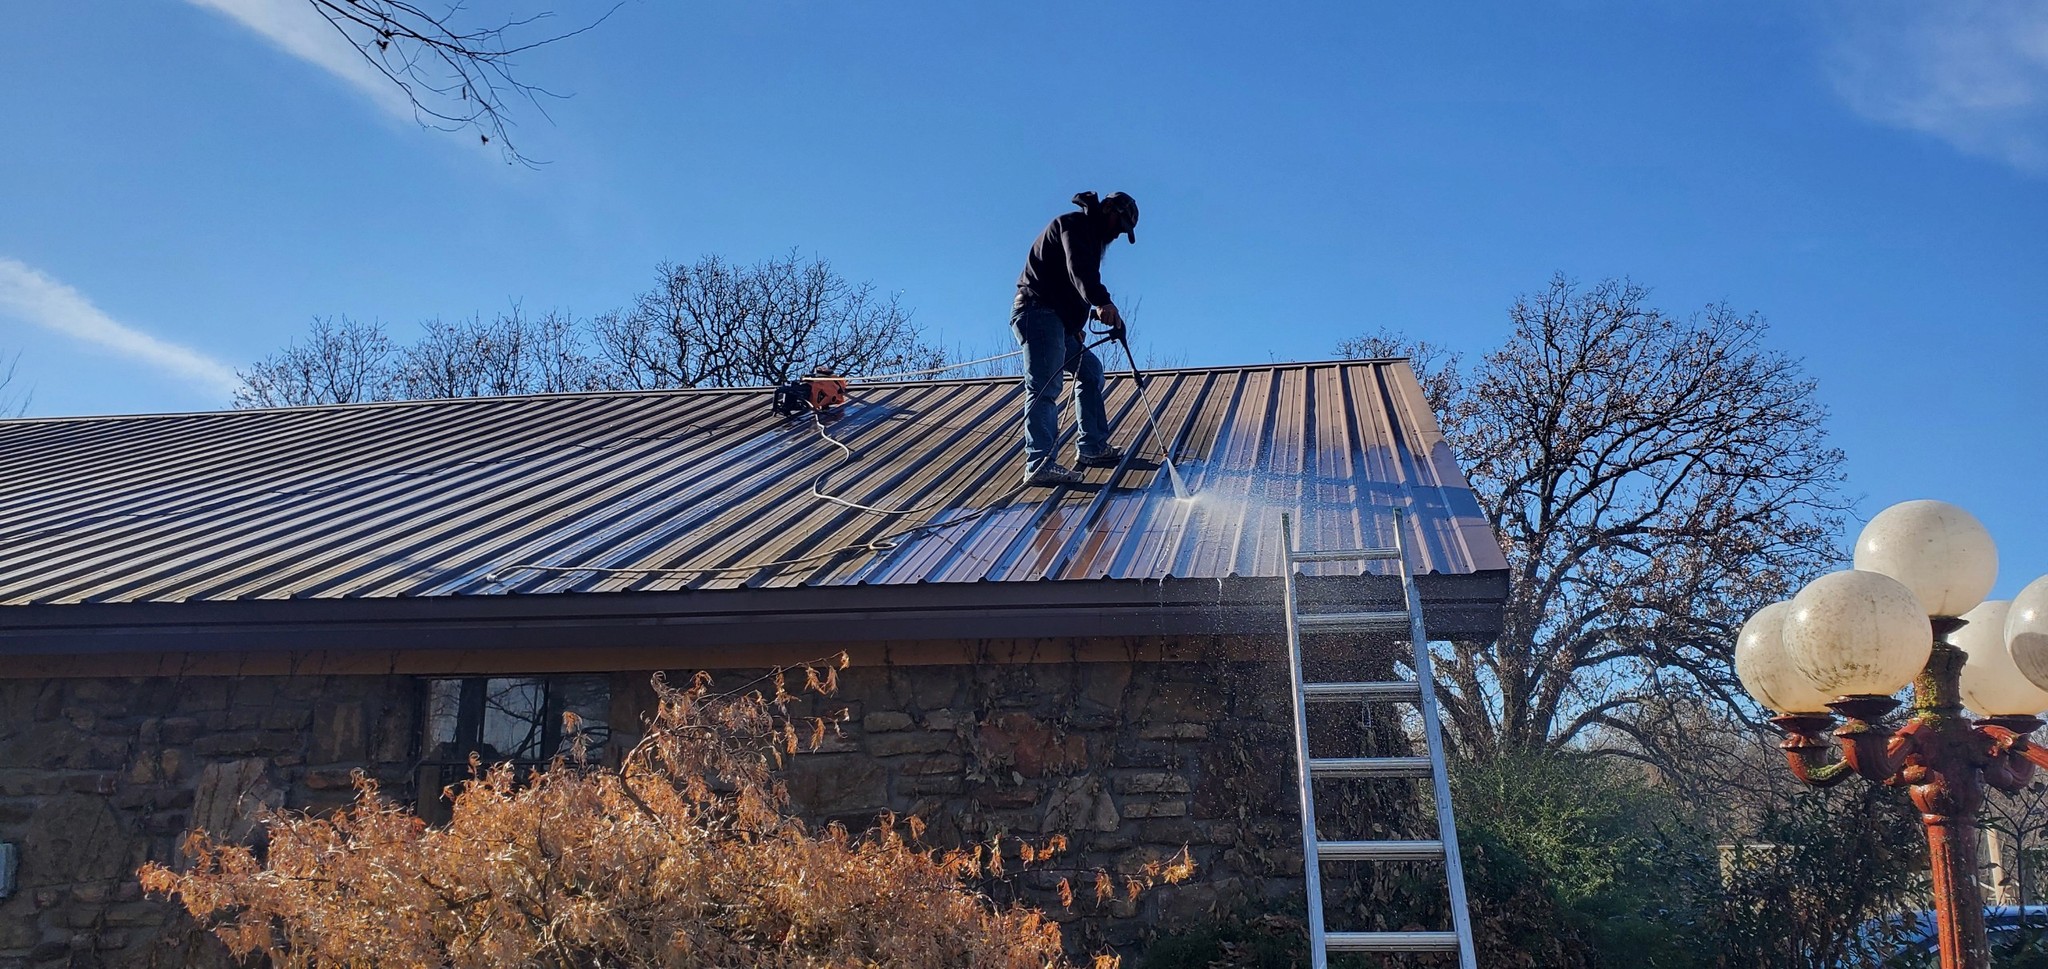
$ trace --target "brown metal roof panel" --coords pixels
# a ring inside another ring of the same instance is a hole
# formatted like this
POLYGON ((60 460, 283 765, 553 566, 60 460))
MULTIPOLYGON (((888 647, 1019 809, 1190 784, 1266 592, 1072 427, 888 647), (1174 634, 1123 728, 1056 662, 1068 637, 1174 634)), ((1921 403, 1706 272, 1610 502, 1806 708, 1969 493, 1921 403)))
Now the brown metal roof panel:
MULTIPOLYGON (((890 493, 885 500, 873 502, 878 507, 917 507, 921 511, 884 522, 888 527, 873 539, 909 528, 964 519, 976 509, 1014 498, 1019 490, 1014 457, 1003 448, 982 447, 960 454, 955 461, 925 461, 909 482, 913 487, 890 493), (986 494, 981 501, 959 499, 953 495, 963 488, 973 494, 986 494)), ((904 574, 922 578, 931 576, 930 566, 905 568, 902 572, 883 564, 901 561, 893 555, 842 559, 808 579, 790 574, 781 584, 804 582, 813 584, 852 583, 887 583, 904 574)), ((884 540, 900 546, 904 540, 920 545, 922 533, 884 540)), ((955 534, 981 523, 969 522, 944 529, 955 534)))
POLYGON ((624 591, 649 582, 644 574, 612 575, 602 571, 574 571, 579 568, 612 569, 664 568, 683 563, 715 569, 737 564, 750 550, 728 539, 736 523, 765 511, 765 506, 748 498, 784 478, 789 456, 810 448, 814 443, 782 427, 768 427, 753 435, 745 445, 698 456, 701 460, 658 476, 664 487, 643 489, 616 504, 600 502, 551 530, 552 543, 543 550, 522 548, 492 566, 503 578, 505 591, 535 592, 572 591, 624 591), (569 571, 517 570, 526 565, 548 566, 569 571), (728 555, 716 555, 722 544, 728 555))
POLYGON ((862 386, 835 431, 860 457, 831 478, 830 491, 864 505, 920 508, 916 515, 880 516, 812 498, 810 483, 841 454, 802 425, 767 414, 765 389, 544 396, 130 418, 0 422, 0 453, 24 474, 0 475, 0 536, 17 536, 0 555, 0 602, 223 600, 253 597, 391 597, 1159 578, 1278 574, 1280 512, 1295 510, 1304 544, 1353 544, 1391 539, 1389 508, 1412 507, 1428 568, 1454 573, 1500 569, 1505 565, 1404 364, 1342 363, 1174 371, 1153 376, 1149 403, 1126 376, 1109 382, 1114 440, 1135 453, 1122 469, 1091 470, 1087 486, 1018 490, 1016 378, 862 386), (874 551, 846 551, 797 566, 756 569, 757 564, 864 545, 921 523, 937 524, 874 551), (1200 498, 1177 502, 1156 461, 1171 446, 1200 498), (520 565, 590 566, 651 572, 519 571, 520 565), (1142 418, 1156 404, 1156 433, 1142 418))
POLYGON ((158 418, 111 423, 95 430, 110 431, 90 446, 99 454, 138 452, 144 460, 113 464, 87 479, 73 479, 84 485, 44 492, 54 503, 37 511, 45 518, 53 517, 58 505, 86 507, 106 514, 110 498, 118 497, 130 507, 154 514, 176 513, 183 504, 210 504, 222 500, 222 491, 295 490, 342 467, 356 474, 378 473, 359 462, 338 462, 336 448, 364 449, 369 439, 354 414, 304 411, 260 411, 204 415, 193 421, 158 418), (230 432, 224 432, 220 422, 243 414, 260 415, 258 420, 237 421, 230 432), (147 431, 150 436, 137 442, 126 432, 147 431))
MULTIPOLYGON (((1228 469, 1250 466, 1255 459, 1258 433, 1262 433, 1268 399, 1264 381, 1256 374, 1246 374, 1233 381, 1227 393, 1220 387, 1204 398, 1208 406, 1218 409, 1215 435, 1204 450, 1187 449, 1184 454, 1209 454, 1208 460, 1194 462, 1190 484, 1198 495, 1192 515, 1198 525, 1217 518, 1225 508, 1242 508, 1251 495, 1249 476, 1228 469), (1246 434, 1247 424, 1258 430, 1246 434)), ((1184 543, 1185 554, 1167 570, 1174 575, 1224 575, 1235 558, 1242 521, 1242 514, 1204 529, 1203 541, 1184 543)))
MULTIPOLYGON (((853 449, 857 462, 839 465, 843 453, 834 449, 828 467, 834 468, 825 493, 870 508, 900 510, 904 515, 880 515, 864 511, 832 520, 839 527, 830 531, 808 528, 786 530, 777 539, 759 547, 767 560, 790 557, 800 549, 810 547, 829 548, 878 539, 881 535, 930 520, 933 514, 950 504, 949 494, 1000 455, 989 443, 1008 434, 976 426, 972 421, 927 419, 912 416, 925 410, 921 402, 896 394, 878 403, 884 412, 871 416, 856 402, 847 418, 828 427, 830 434, 853 449)), ((848 571, 849 560, 837 557, 805 575, 789 571, 763 579, 768 587, 828 582, 848 571)), ((813 502, 811 510, 845 508, 833 502, 813 502)))
MULTIPOLYGON (((300 506, 322 508, 338 500, 352 482, 372 479, 393 472, 359 468, 347 457, 327 456, 327 464, 314 464, 306 454, 268 454, 254 448, 245 450, 239 478, 199 472, 189 466, 157 464, 147 469, 152 476, 181 485, 177 494, 163 491, 103 496, 103 511, 94 522, 76 522, 42 537, 42 546, 15 544, 27 554, 40 552, 40 564, 48 573, 61 569, 66 559, 112 554, 139 566, 154 547, 168 544, 173 550, 189 550, 193 541, 175 534, 180 527, 203 529, 209 535, 231 535, 262 530, 253 523, 281 511, 303 530, 308 524, 297 510, 300 506), (292 482, 275 481, 273 468, 292 468, 292 482)), ((180 435, 151 453, 176 459, 185 440, 180 435)))
POLYGON ((1404 417, 1408 435, 1403 444, 1407 454, 1425 469, 1434 486, 1431 518, 1445 548, 1459 554, 1458 560, 1446 562, 1445 572, 1480 572, 1507 569, 1507 563, 1498 540, 1487 520, 1476 495, 1445 439, 1413 371, 1405 365, 1385 365, 1384 385, 1396 411, 1404 417))
MULTIPOLYGON (((166 574, 160 587, 96 592, 93 599, 206 599, 271 598, 358 593, 358 587, 332 591, 322 585, 333 572, 360 572, 366 564, 393 555, 413 563, 416 581, 436 572, 436 560, 413 553, 408 543, 455 534, 457 519, 503 514, 511 497, 503 494, 508 471, 517 471, 515 478, 562 488, 562 470, 582 461, 581 451, 543 446, 527 454, 479 462, 467 461, 440 465, 438 474, 407 470, 337 478, 304 494, 288 494, 254 504, 238 524, 201 518, 182 525, 236 538, 216 548, 215 560, 207 567, 182 574, 166 574), (299 510, 317 495, 310 512, 299 510)), ((125 554, 138 554, 136 543, 123 543, 125 554)), ((180 547, 173 533, 171 547, 180 547)))
POLYGON ((664 474, 683 458, 674 448, 641 446, 615 448, 605 461, 534 466, 536 475, 555 470, 545 489, 519 488, 498 477, 477 483, 492 494, 481 504, 468 505, 464 513, 409 534, 406 517, 358 521, 346 540, 329 546, 320 562, 309 563, 298 596, 430 594, 429 590, 461 591, 485 578, 505 557, 505 547, 528 535, 574 530, 578 535, 604 532, 589 522, 599 510, 632 512, 664 496, 664 474), (617 499, 614 505, 593 504, 605 498, 617 499))
MULTIPOLYGON (((709 444, 698 425, 669 419, 634 428, 637 436, 614 446, 574 474, 580 474, 576 486, 535 510, 533 517, 514 528, 499 527, 503 522, 480 523, 436 547, 433 555, 451 565, 449 577, 408 587, 404 570, 387 570, 374 577, 392 590, 417 595, 469 594, 504 591, 517 585, 528 591, 587 591, 601 584, 600 573, 507 572, 514 564, 544 564, 552 560, 582 562, 619 543, 650 541, 645 536, 679 528, 676 521, 686 515, 694 497, 717 479, 709 470, 717 461, 767 444, 768 427, 750 436, 747 443, 720 449, 709 444)), ((379 594, 380 587, 372 586, 362 594, 379 594)), ((705 415, 688 415, 692 423, 705 415)))
MULTIPOLYGON (((921 531, 862 574, 862 581, 875 584, 901 584, 923 580, 952 583, 981 581, 989 576, 996 562, 1003 557, 1040 504, 1021 495, 1015 499, 996 499, 977 508, 965 503, 931 522, 965 521, 960 525, 921 531)), ((1020 472, 1007 460, 992 467, 993 480, 1015 490, 1020 472)))
MULTIPOLYGON (((237 487, 239 481, 222 489, 225 493, 195 507, 127 507, 116 517, 124 523, 53 537, 64 550, 44 553, 39 564, 48 576, 62 565, 66 552, 83 560, 85 568, 95 569, 99 559, 111 557, 122 561, 131 578, 139 574, 154 574, 159 581, 174 577, 177 572, 156 566, 159 561, 187 559, 196 545, 194 538, 177 534, 182 530, 202 527, 206 534, 235 536, 244 532, 218 527, 211 519, 245 506, 270 506, 280 499, 274 491, 237 487), (153 546, 166 553, 154 559, 149 555, 153 546)), ((258 457, 247 462, 255 475, 274 464, 258 457)), ((197 545, 217 554, 220 546, 197 545)), ((157 472, 175 474, 177 469, 157 468, 157 472)), ((174 453, 174 448, 164 447, 159 453, 174 453)))
MULTIPOLYGON (((882 523, 887 527, 873 536, 889 547, 876 554, 841 559, 807 579, 792 575, 789 580, 820 584, 892 584, 905 578, 946 580, 939 574, 949 550, 988 533, 991 510, 1005 507, 1021 493, 1014 458, 1000 449, 983 449, 957 462, 928 462, 927 476, 913 494, 923 511, 882 523)), ((967 582, 979 577, 978 573, 957 578, 967 582)))
MULTIPOLYGON (((1372 509, 1359 507, 1361 501, 1370 499, 1362 494, 1358 484, 1363 473, 1361 432, 1370 431, 1373 414, 1352 410, 1356 402, 1347 397, 1343 369, 1314 369, 1305 374, 1308 406, 1303 418, 1311 423, 1305 430, 1304 513, 1296 523, 1296 543, 1310 548, 1355 547, 1361 544, 1360 514, 1378 514, 1372 509)), ((1302 570, 1305 574, 1336 574, 1357 569, 1340 568, 1351 563, 1319 563, 1302 570)))
MULTIPOLYGON (((498 550, 502 560, 490 564, 502 571, 518 565, 636 565, 648 551, 690 532, 743 497, 744 475, 759 474, 777 457, 806 449, 811 441, 772 423, 755 423, 736 441, 735 428, 718 438, 669 447, 635 461, 632 455, 604 467, 602 475, 567 492, 558 506, 549 508, 543 528, 522 528, 498 550)), ((572 587, 595 588, 613 581, 597 572, 556 572, 529 570, 531 574, 506 578, 524 591, 556 591, 572 587)))

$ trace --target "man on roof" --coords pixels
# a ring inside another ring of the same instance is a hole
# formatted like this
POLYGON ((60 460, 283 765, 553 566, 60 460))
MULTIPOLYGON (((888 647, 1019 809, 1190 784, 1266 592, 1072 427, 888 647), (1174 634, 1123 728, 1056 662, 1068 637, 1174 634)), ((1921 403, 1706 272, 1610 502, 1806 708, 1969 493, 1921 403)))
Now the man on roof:
POLYGON ((1081 209, 1054 217, 1034 243, 1018 281, 1011 326, 1024 354, 1026 402, 1024 424, 1025 484, 1049 486, 1079 483, 1081 474, 1058 463, 1055 452, 1058 436, 1057 403, 1064 373, 1075 375, 1075 417, 1079 429, 1075 463, 1080 467, 1115 467, 1124 454, 1110 443, 1103 393, 1103 365, 1086 344, 1084 329, 1092 309, 1114 339, 1123 337, 1124 321, 1101 279, 1100 266, 1107 247, 1120 234, 1134 244, 1139 211, 1134 200, 1122 191, 1100 199, 1092 192, 1081 192, 1071 200, 1081 209))

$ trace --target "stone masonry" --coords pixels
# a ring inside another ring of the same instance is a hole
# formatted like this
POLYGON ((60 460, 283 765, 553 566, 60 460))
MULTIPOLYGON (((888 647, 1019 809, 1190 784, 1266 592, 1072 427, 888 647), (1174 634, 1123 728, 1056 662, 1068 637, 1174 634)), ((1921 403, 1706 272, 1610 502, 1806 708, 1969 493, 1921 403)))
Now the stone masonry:
MULTIPOLYGON (((924 818, 929 841, 942 848, 1010 833, 1033 838, 1063 832, 1073 845, 1062 866, 1129 872, 1188 847, 1198 864, 1194 883, 1154 890, 1136 901, 1061 911, 1051 873, 1027 873, 993 888, 998 898, 1048 906, 1078 949, 1131 948, 1159 930, 1248 904, 1280 903, 1300 879, 1284 667, 1272 662, 1213 661, 858 666, 841 672, 836 695, 806 700, 797 713, 844 716, 844 727, 817 751, 797 756, 784 775, 793 797, 809 818, 863 828, 883 809, 924 818)), ((411 797, 421 737, 422 680, 407 675, 0 680, 0 840, 22 846, 18 891, 0 903, 0 967, 185 965, 218 962, 224 950, 166 902, 143 897, 134 872, 147 859, 175 863, 182 834, 195 826, 246 837, 259 804, 322 810, 351 798, 351 771, 363 769, 395 797, 411 797)), ((612 672, 613 753, 631 745, 633 725, 653 701, 646 672, 612 672)), ((745 682, 751 674, 718 672, 720 682, 745 682)))
POLYGON ((199 677, 184 679, 0 680, 0 839, 22 846, 16 894, 0 903, 0 966, 173 966, 209 961, 223 951, 163 902, 143 898, 134 872, 146 860, 175 861, 183 832, 197 826, 242 837, 258 805, 328 808, 353 797, 351 771, 360 768, 399 791, 405 787, 415 755, 416 682, 404 677, 199 677))

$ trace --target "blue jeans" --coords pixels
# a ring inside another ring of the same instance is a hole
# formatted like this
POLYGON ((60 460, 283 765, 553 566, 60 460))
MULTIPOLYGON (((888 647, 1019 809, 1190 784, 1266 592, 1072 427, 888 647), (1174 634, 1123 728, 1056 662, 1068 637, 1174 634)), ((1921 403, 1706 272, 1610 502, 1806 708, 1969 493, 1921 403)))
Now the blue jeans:
POLYGON ((1077 336, 1069 334, 1056 312, 1035 304, 1016 307, 1011 322, 1013 333, 1024 351, 1025 369, 1024 388, 1027 395, 1024 429, 1026 466, 1028 470, 1053 457, 1058 443, 1058 400, 1063 382, 1062 373, 1073 373, 1076 379, 1075 410, 1079 433, 1079 449, 1085 453, 1099 452, 1107 447, 1109 433, 1103 396, 1104 369, 1099 359, 1077 336))

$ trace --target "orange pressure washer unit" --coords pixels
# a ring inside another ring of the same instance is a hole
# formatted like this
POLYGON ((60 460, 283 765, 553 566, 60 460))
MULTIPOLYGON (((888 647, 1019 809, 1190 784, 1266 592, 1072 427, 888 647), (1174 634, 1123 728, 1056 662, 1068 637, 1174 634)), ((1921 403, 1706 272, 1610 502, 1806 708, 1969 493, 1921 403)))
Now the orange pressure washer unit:
POLYGON ((788 417, 814 413, 826 416, 835 413, 846 401, 847 380, 823 367, 815 369, 805 377, 777 388, 773 399, 773 410, 788 417))

